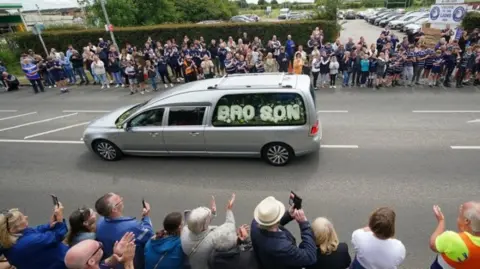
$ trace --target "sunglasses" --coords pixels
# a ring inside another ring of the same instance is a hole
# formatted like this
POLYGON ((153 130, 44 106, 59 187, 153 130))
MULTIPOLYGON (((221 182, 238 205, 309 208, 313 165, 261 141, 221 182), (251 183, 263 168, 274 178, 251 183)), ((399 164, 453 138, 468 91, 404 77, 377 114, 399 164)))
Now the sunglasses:
POLYGON ((95 252, 88 258, 86 264, 88 264, 88 261, 94 257, 100 250, 103 250, 103 244, 101 242, 97 241, 99 245, 95 252))

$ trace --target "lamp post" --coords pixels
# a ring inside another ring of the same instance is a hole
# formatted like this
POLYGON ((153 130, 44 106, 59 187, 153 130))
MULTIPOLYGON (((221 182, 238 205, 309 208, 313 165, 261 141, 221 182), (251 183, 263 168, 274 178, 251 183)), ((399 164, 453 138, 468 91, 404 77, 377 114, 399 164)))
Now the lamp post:
POLYGON ((117 49, 118 51, 118 45, 117 45, 113 31, 113 29, 110 29, 110 23, 107 12, 105 6, 105 4, 106 0, 100 0, 100 2, 104 15, 106 23, 108 26, 111 38, 113 43, 117 49))

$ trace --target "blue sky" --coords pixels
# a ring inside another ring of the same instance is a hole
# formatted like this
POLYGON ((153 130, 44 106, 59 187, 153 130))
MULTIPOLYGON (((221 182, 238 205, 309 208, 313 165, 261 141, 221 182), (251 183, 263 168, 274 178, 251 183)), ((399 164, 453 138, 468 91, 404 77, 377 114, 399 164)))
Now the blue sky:
MULTIPOLYGON (((20 0, 0 0, 0 3, 22 3, 24 8, 24 10, 29 10, 36 9, 35 4, 39 5, 40 9, 62 8, 69 7, 73 7, 78 6, 77 1, 75 0, 20 0)), ((295 0, 298 2, 313 2, 313 0, 295 0)), ((257 3, 257 0, 247 0, 248 3, 257 3)), ((284 2, 284 0, 276 0, 280 3, 284 2)))

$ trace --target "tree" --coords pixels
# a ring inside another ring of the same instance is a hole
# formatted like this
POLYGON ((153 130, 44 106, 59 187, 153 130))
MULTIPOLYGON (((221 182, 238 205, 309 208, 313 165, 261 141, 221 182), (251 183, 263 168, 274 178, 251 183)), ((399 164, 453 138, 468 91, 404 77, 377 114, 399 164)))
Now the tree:
POLYGON ((201 1, 195 0, 176 0, 175 3, 178 16, 182 21, 187 22, 194 22, 206 20, 227 20, 238 13, 238 8, 235 3, 228 0, 205 0, 201 1))
POLYGON ((336 20, 338 7, 341 7, 342 4, 342 0, 316 0, 315 4, 316 6, 316 10, 317 14, 315 19, 334 20, 336 20))
MULTIPOLYGON (((131 26, 138 25, 137 16, 137 9, 134 3, 135 0, 110 0, 105 3, 105 7, 107 11, 109 17, 110 23, 116 26, 131 26)), ((94 3, 86 7, 87 13, 87 21, 92 24, 97 24, 94 22, 98 21, 102 25, 106 23, 104 15, 101 6, 100 1, 95 1, 94 3)))
POLYGON ((143 0, 139 1, 135 1, 137 13, 136 12, 137 21, 144 25, 148 25, 179 21, 176 10, 174 1, 170 0, 143 0))
POLYGON ((267 4, 265 0, 258 0, 257 5, 266 5, 267 4))
POLYGON ((271 0, 270 4, 273 5, 278 5, 278 4, 277 0, 271 0))

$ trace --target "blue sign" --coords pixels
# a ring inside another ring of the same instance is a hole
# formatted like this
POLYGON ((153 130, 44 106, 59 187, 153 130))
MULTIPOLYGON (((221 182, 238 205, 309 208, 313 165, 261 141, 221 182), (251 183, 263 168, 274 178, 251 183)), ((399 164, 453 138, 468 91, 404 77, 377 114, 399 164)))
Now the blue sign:
POLYGON ((466 11, 464 7, 463 6, 459 6, 455 8, 452 14, 452 17, 453 21, 457 22, 461 22, 464 17, 466 13, 466 11))
POLYGON ((439 18, 440 14, 440 8, 437 6, 435 6, 431 9, 430 14, 430 19, 433 20, 437 20, 439 18))

